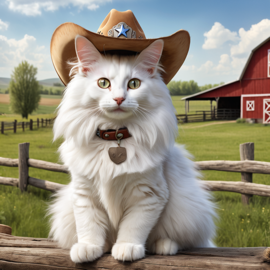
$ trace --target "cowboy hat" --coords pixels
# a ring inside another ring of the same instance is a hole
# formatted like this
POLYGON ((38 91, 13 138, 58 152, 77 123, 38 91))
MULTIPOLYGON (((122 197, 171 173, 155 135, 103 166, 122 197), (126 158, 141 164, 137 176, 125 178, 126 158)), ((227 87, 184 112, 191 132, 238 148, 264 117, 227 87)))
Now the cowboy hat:
POLYGON ((69 74, 70 69, 67 63, 71 59, 76 58, 75 43, 75 39, 77 35, 83 36, 92 42, 94 45, 100 52, 117 50, 124 51, 141 52, 152 43, 161 38, 164 42, 164 49, 160 60, 165 72, 162 75, 163 81, 167 84, 174 76, 180 68, 186 57, 189 49, 190 39, 189 33, 184 30, 180 30, 169 36, 152 39, 146 39, 145 35, 136 18, 130 10, 123 12, 112 9, 100 26, 96 34, 76 24, 68 22, 60 25, 54 32, 51 41, 50 47, 52 62, 59 77, 64 84, 67 85, 71 79, 69 74))

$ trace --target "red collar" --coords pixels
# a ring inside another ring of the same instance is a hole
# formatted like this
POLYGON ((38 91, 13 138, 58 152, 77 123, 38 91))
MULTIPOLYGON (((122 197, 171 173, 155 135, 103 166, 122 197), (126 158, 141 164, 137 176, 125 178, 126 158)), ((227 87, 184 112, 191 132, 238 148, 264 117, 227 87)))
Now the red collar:
POLYGON ((117 141, 116 135, 120 137, 121 139, 125 139, 131 137, 127 128, 125 127, 126 128, 122 128, 118 129, 118 131, 113 129, 103 130, 98 129, 96 133, 97 136, 102 139, 107 140, 113 140, 117 141), (116 133, 117 131, 117 135, 116 133))

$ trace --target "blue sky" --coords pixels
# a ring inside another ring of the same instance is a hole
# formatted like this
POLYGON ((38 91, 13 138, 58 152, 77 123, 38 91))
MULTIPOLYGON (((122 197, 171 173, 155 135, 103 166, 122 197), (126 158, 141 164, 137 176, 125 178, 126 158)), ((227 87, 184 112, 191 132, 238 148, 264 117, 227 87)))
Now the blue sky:
POLYGON ((132 10, 143 29, 147 38, 156 38, 170 35, 180 29, 189 31, 191 38, 191 44, 188 56, 184 64, 174 79, 179 80, 195 80, 200 84, 226 82, 238 79, 251 50, 270 35, 270 0, 264 0, 236 0, 232 1, 210 0, 177 0, 173 1, 149 0, 60 0, 56 1, 42 0, 1 0, 0 5, 0 77, 9 77, 14 67, 18 65, 22 60, 26 60, 38 68, 38 79, 53 78, 57 77, 50 59, 50 39, 56 27, 65 22, 74 22, 91 31, 96 32, 100 24, 112 8, 122 11, 132 10))

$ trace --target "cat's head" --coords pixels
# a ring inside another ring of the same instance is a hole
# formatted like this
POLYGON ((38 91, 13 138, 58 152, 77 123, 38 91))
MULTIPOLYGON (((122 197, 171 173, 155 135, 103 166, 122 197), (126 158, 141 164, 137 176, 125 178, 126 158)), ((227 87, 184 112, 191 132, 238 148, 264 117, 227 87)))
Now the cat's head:
POLYGON ((162 80, 160 72, 163 71, 159 63, 163 48, 163 40, 157 40, 150 45, 139 54, 130 56, 115 54, 101 54, 89 40, 81 36, 77 36, 75 42, 76 53, 78 61, 73 65, 70 74, 73 78, 65 90, 65 94, 62 102, 59 107, 58 115, 54 130, 55 134, 55 138, 64 135, 65 138, 76 137, 76 133, 85 133, 88 138, 94 135, 97 128, 117 128, 130 125, 138 125, 143 129, 155 128, 153 132, 157 132, 157 125, 161 126, 170 123, 175 127, 175 122, 174 109, 172 105, 168 89, 162 80))

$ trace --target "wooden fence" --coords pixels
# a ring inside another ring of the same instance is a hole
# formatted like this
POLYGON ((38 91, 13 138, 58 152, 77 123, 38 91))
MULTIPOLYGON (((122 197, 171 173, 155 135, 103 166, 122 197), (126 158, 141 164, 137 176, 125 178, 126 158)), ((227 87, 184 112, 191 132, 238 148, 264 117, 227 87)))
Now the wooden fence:
POLYGON ((234 109, 215 109, 211 111, 196 111, 196 113, 192 114, 180 114, 176 115, 177 119, 179 123, 198 122, 208 121, 219 120, 235 120, 240 117, 240 110, 234 109))
POLYGON ((1 134, 4 134, 5 131, 10 131, 11 129, 14 133, 18 132, 16 131, 21 128, 23 132, 25 129, 29 128, 29 130, 33 130, 34 128, 45 127, 49 126, 52 124, 53 124, 54 119, 46 119, 40 118, 42 119, 37 118, 36 122, 31 119, 27 122, 17 122, 17 120, 12 121, 14 122, 9 122, 1 121, 1 134))
MULTIPOLYGON (((195 162, 199 170, 212 170, 232 172, 237 172, 241 173, 241 182, 227 181, 202 181, 203 187, 211 191, 224 191, 240 193, 242 194, 242 200, 243 204, 248 204, 250 198, 253 195, 265 196, 270 197, 270 185, 265 185, 252 183, 252 173, 266 174, 270 174, 270 162, 266 162, 254 161, 254 143, 246 143, 240 145, 240 155, 241 161, 226 161, 222 160, 210 161, 203 161, 195 162)), ((57 172, 68 173, 68 169, 63 165, 29 158, 29 143, 19 144, 19 159, 13 159, 0 157, 0 166, 19 167, 19 178, 0 177, 0 184, 19 187, 22 192, 27 191, 27 186, 30 185, 54 192, 62 187, 64 185, 28 176, 29 167, 32 167, 57 172)))

